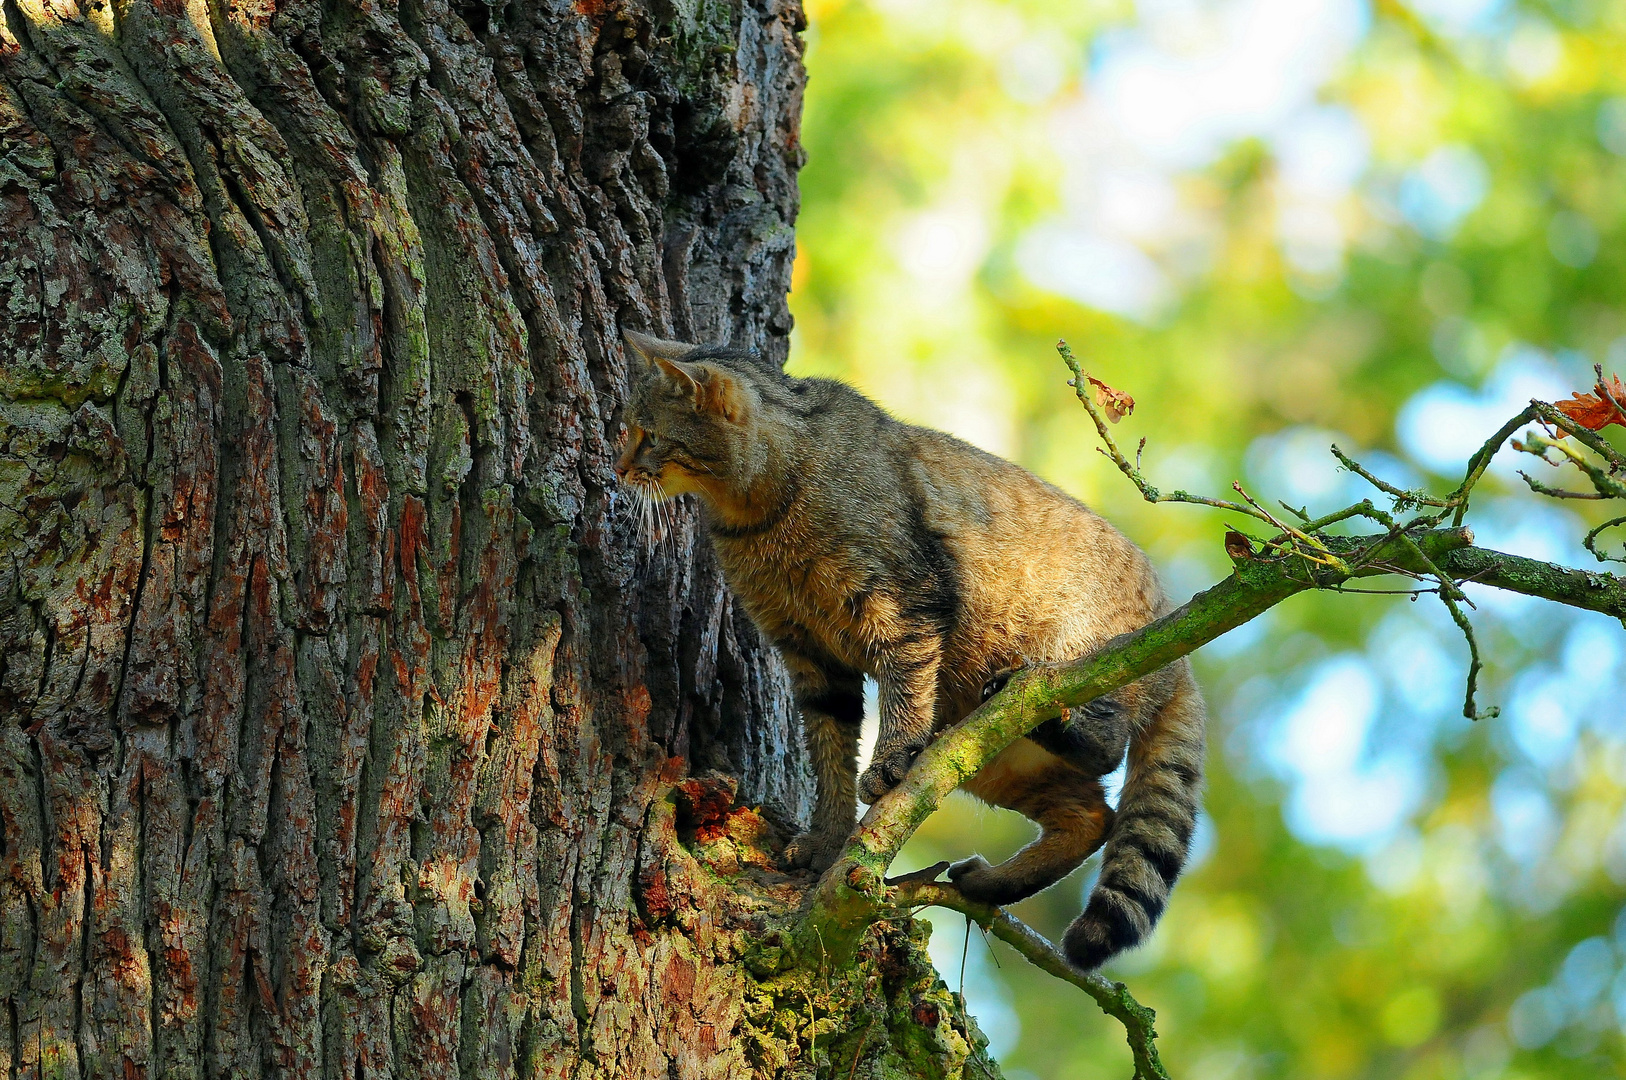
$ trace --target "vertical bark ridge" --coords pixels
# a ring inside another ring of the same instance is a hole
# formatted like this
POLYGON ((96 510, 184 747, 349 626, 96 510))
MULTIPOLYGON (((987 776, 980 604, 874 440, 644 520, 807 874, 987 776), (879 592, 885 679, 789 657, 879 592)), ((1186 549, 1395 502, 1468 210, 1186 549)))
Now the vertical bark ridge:
POLYGON ((782 671, 731 602, 685 508, 662 537, 639 537, 609 470, 626 376, 618 335, 624 323, 751 345, 784 360, 801 82, 798 9, 779 0, 698 5, 377 3, 4 0, 0 32, 0 603, 0 981, 8 1076, 739 1076, 739 900, 689 864, 660 807, 688 764, 738 776, 740 799, 789 822, 806 815, 809 792, 782 671), (646 869, 676 909, 639 914, 646 869))

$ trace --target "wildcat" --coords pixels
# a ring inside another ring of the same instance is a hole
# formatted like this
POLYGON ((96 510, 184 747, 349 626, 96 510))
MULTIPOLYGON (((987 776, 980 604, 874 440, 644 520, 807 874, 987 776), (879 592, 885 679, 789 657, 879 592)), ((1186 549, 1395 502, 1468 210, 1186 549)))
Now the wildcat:
MULTIPOLYGON (((746 351, 678 343, 627 331, 632 386, 624 416, 628 437, 614 468, 624 481, 651 501, 696 494, 728 586, 788 666, 818 784, 812 827, 786 847, 785 863, 822 870, 838 857, 855 825, 855 794, 869 804, 899 782, 933 734, 965 717, 1015 666, 1080 657, 1170 609, 1146 556, 1117 530, 1074 499, 1015 465, 940 432, 901 423, 845 383, 791 377, 746 351), (870 766, 854 781, 865 674, 879 684, 879 731, 870 766)), ((988 903, 1009 904, 1055 884, 1106 842, 1098 883, 1062 941, 1070 961, 1088 970, 1148 935, 1185 860, 1197 811, 1204 747, 1204 704, 1184 660, 1042 726, 1013 744, 962 786, 980 799, 1021 812, 1041 826, 1040 836, 999 866, 973 855, 948 871, 964 895, 988 903), (1108 806, 1100 779, 1121 761, 1127 745, 1129 764, 1117 811, 1108 806)))

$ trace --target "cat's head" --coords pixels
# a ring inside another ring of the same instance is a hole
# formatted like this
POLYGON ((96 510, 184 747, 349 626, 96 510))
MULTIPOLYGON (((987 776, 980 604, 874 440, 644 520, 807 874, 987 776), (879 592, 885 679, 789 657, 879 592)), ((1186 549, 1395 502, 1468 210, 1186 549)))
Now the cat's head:
POLYGON ((663 340, 627 330, 631 389, 625 413, 626 440, 615 466, 618 477, 656 501, 694 491, 719 504, 749 484, 763 464, 759 421, 762 401, 754 385, 756 360, 743 352, 663 340))

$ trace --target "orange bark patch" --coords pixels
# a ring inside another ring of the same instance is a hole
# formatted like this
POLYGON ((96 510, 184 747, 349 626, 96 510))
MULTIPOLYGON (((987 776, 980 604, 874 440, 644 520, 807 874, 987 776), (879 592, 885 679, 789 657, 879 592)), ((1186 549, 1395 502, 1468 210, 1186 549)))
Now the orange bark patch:
POLYGON ((676 785, 675 791, 680 827, 693 828, 697 842, 706 843, 727 836, 726 818, 733 805, 738 783, 734 778, 718 773, 710 773, 703 776, 688 779, 676 785))

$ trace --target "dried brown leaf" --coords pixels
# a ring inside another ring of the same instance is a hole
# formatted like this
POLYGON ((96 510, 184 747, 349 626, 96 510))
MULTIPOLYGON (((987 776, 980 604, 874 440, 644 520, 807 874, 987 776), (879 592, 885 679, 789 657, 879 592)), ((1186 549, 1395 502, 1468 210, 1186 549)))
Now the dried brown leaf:
POLYGON ((1124 417, 1131 415, 1135 406, 1135 401, 1131 396, 1115 389, 1092 376, 1085 376, 1094 389, 1097 404, 1103 408, 1112 423, 1116 423, 1124 417))
POLYGON ((1256 556, 1251 541, 1247 536, 1236 530, 1228 530, 1225 535, 1224 542, 1225 551, 1232 560, 1253 560, 1256 556))

